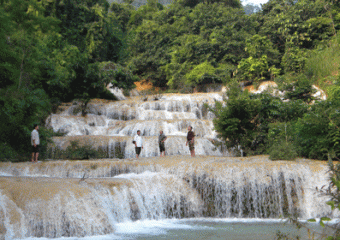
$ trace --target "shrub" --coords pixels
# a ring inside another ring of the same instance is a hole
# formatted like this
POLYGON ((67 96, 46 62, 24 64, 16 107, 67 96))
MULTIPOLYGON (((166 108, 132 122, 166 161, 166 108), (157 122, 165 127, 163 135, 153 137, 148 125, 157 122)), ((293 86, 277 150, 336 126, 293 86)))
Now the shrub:
POLYGON ((71 145, 67 147, 66 152, 66 154, 67 158, 72 159, 87 159, 94 158, 96 155, 96 150, 90 145, 92 144, 88 144, 81 146, 79 146, 79 142, 77 141, 71 141, 70 143, 71 145))
POLYGON ((301 155, 305 157, 316 159, 322 159, 326 160, 331 152, 336 154, 334 155, 339 155, 340 151, 340 121, 339 104, 336 102, 325 101, 323 102, 319 102, 313 105, 308 113, 304 114, 304 116, 298 120, 295 126, 297 138, 297 142, 299 145, 299 152, 301 149, 301 155))
POLYGON ((294 160, 298 155, 294 145, 292 142, 280 141, 281 142, 274 143, 269 149, 269 159, 274 160, 294 160))

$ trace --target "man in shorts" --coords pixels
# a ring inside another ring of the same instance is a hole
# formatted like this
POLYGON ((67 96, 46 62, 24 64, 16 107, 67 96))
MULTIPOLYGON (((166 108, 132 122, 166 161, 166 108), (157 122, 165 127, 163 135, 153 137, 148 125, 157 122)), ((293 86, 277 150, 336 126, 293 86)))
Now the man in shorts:
POLYGON ((134 140, 133 139, 135 145, 136 157, 137 158, 138 158, 140 154, 143 147, 143 141, 141 136, 140 135, 140 130, 138 130, 137 133, 137 135, 135 135, 134 140))
POLYGON ((167 138, 164 134, 163 131, 160 131, 159 140, 160 158, 161 157, 163 156, 161 155, 165 156, 165 143, 164 143, 167 138))
POLYGON ((34 126, 34 130, 31 133, 31 137, 32 153, 32 157, 31 162, 38 162, 39 150, 40 140, 38 131, 39 127, 36 123, 34 126))
POLYGON ((193 131, 192 132, 192 127, 190 126, 189 125, 188 130, 187 138, 186 147, 189 143, 189 148, 191 155, 191 157, 195 157, 195 150, 194 141, 195 135, 193 131))

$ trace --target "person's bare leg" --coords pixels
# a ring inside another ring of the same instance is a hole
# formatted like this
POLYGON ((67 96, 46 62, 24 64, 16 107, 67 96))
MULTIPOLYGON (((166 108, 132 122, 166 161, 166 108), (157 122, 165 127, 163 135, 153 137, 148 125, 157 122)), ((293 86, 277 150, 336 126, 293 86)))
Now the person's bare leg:
POLYGON ((39 153, 38 151, 35 155, 35 162, 38 162, 38 159, 39 153))
POLYGON ((31 162, 34 162, 35 157, 35 153, 33 151, 32 154, 31 162))
POLYGON ((191 157, 195 157, 195 150, 192 150, 191 153, 191 157))

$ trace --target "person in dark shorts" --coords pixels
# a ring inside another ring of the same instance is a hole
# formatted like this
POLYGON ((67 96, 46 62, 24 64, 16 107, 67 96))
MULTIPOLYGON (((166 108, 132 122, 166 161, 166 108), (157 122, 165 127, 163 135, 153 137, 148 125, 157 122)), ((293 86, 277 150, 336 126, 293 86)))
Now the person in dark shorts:
POLYGON ((164 134, 163 131, 160 131, 159 140, 160 158, 161 157, 163 156, 161 155, 165 156, 165 143, 164 143, 167 138, 164 134))
POLYGON ((193 131, 192 132, 192 127, 190 126, 189 125, 188 130, 187 139, 186 146, 189 145, 189 149, 191 154, 191 157, 195 157, 195 150, 194 141, 195 135, 193 131))
POLYGON ((140 135, 140 130, 138 130, 137 133, 137 135, 135 135, 134 140, 133 139, 135 145, 136 157, 137 158, 138 158, 140 154, 143 147, 143 141, 141 136, 140 135))
POLYGON ((40 141, 39 134, 38 129, 39 131, 39 127, 36 123, 34 126, 34 130, 31 133, 31 139, 32 151, 32 155, 31 162, 38 162, 39 150, 40 141))

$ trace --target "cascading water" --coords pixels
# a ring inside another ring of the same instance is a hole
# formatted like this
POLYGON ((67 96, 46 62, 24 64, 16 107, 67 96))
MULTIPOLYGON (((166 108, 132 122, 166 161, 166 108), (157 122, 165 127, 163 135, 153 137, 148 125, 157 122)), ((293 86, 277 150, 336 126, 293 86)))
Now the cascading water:
POLYGON ((325 216, 336 217, 325 203, 327 199, 321 197, 316 194, 315 187, 320 188, 327 183, 327 167, 324 163, 307 161, 273 163, 265 157, 252 158, 199 157, 192 159, 186 156, 182 157, 173 156, 161 159, 157 157, 135 161, 128 160, 74 161, 52 161, 35 164, 25 163, 1 163, 0 180, 0 229, 3 229, 3 238, 46 237, 51 238, 76 236, 80 237, 115 233, 117 224, 127 223, 137 221, 170 219, 224 218, 270 219, 295 214, 304 219, 325 216))
MULTIPOLYGON (((323 217, 339 217, 339 213, 331 211, 330 207, 325 204, 327 197, 318 195, 316 189, 328 184, 327 165, 323 162, 301 159, 297 161, 271 161, 265 156, 258 156, 249 158, 231 157, 212 143, 216 136, 212 123, 213 115, 203 103, 212 104, 223 99, 221 94, 181 95, 173 94, 165 95, 161 100, 148 102, 127 100, 116 102, 92 101, 89 105, 89 114, 85 117, 81 117, 76 105, 64 106, 60 112, 50 116, 47 123, 53 130, 65 133, 64 137, 55 137, 53 149, 65 149, 73 141, 79 141, 79 145, 89 145, 104 152, 107 159, 78 161, 58 160, 35 163, 0 163, 0 239, 37 238, 87 237, 92 236, 96 239, 159 239, 153 235, 149 238, 139 236, 136 232, 148 229, 162 235, 162 239, 179 239, 183 238, 200 239, 225 239, 225 233, 232 239, 273 239, 253 232, 241 237, 239 232, 233 238, 229 227, 218 228, 222 236, 217 236, 215 227, 221 225, 223 221, 267 221, 271 225, 275 219, 296 214, 303 219, 323 217), (196 132, 196 158, 191 158, 188 149, 185 145, 187 128, 190 124, 196 132), (132 139, 138 129, 142 131, 144 146, 141 157, 137 160, 133 159, 135 155, 132 139), (160 129, 169 137, 166 141, 166 157, 159 158, 157 139, 160 129), (198 228, 204 238, 199 235, 193 235, 198 228), (172 227, 180 230, 170 235, 172 227), (178 237, 182 233, 187 235, 178 237)), ((237 229, 237 225, 233 225, 232 229, 237 229)), ((243 224, 242 231, 247 227, 243 224)))
POLYGON ((125 142, 120 149, 121 158, 130 158, 135 157, 134 146, 131 142, 138 129, 144 138, 144 148, 141 154, 141 157, 159 156, 157 139, 161 129, 168 137, 166 144, 166 155, 189 155, 189 149, 185 146, 187 129, 188 126, 193 126, 196 136, 196 153, 200 155, 216 155, 220 156, 229 154, 216 147, 213 143, 216 139, 216 133, 213 129, 213 125, 212 120, 214 117, 213 113, 209 111, 207 105, 211 106, 216 101, 222 101, 222 93, 201 94, 192 95, 168 94, 163 96, 160 100, 154 101, 144 101, 137 97, 127 100, 115 102, 107 102, 99 100, 92 101, 88 106, 88 116, 82 117, 77 104, 63 107, 58 114, 52 114, 47 121, 47 126, 51 127, 55 132, 65 133, 65 137, 54 137, 54 144, 51 148, 51 158, 55 157, 54 152, 58 149, 65 149, 70 143, 70 141, 82 141, 84 135, 88 136, 86 144, 103 150, 108 158, 117 158, 117 155, 111 153, 113 145, 117 146, 116 142, 125 142))

